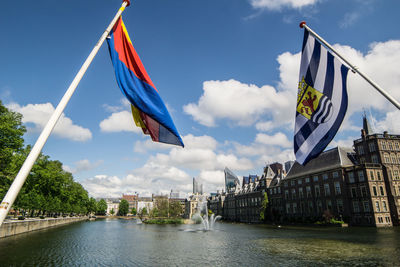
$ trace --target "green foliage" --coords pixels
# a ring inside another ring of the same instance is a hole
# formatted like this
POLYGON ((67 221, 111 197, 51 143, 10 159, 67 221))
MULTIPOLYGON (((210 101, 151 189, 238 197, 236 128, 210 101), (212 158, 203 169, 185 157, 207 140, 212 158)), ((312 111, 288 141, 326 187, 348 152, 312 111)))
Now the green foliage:
POLYGON ((97 210, 96 214, 99 215, 106 215, 107 208, 107 204, 105 200, 103 199, 101 199, 97 204, 97 210))
POLYGON ((169 205, 169 215, 172 217, 177 217, 182 215, 183 211, 183 209, 179 201, 171 201, 169 205))
POLYGON ((123 199, 122 199, 119 204, 119 208, 118 213, 119 216, 126 216, 129 211, 129 204, 127 200, 123 199))
MULTIPOLYGON (((67 213, 86 214, 90 208, 88 206, 90 202, 87 191, 78 183, 73 180, 72 174, 63 170, 61 162, 52 160, 47 156, 41 153, 32 168, 12 208, 30 212, 31 216, 36 215, 48 215, 52 216, 62 213, 67 213)), ((0 100, 0 198, 3 198, 14 178, 17 174, 25 160, 31 150, 29 145, 24 148, 24 141, 22 137, 26 130, 22 123, 22 115, 8 110, 0 100)))
POLYGON ((142 207, 141 214, 143 215, 147 215, 148 213, 147 209, 145 206, 143 209, 142 207))
POLYGON ((136 215, 137 213, 137 211, 135 207, 133 207, 131 211, 132 216, 133 215, 136 215))
POLYGON ((265 192, 263 197, 261 210, 260 213, 260 218, 263 222, 266 218, 265 217, 266 210, 268 205, 268 201, 269 202, 267 193, 265 192))
POLYGON ((149 224, 182 224, 183 222, 183 220, 178 218, 167 219, 157 218, 158 219, 153 219, 145 220, 144 223, 149 224))

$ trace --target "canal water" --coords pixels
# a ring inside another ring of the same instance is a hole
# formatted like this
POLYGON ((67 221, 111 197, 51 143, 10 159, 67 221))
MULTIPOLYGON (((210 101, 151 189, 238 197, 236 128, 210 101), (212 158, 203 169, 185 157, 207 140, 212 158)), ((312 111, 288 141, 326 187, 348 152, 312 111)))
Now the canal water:
POLYGON ((367 228, 285 227, 222 223, 216 223, 213 231, 202 231, 201 225, 153 225, 137 224, 136 220, 107 219, 88 222, 82 222, 50 229, 0 239, 0 266, 400 266, 400 228, 383 229, 367 228))

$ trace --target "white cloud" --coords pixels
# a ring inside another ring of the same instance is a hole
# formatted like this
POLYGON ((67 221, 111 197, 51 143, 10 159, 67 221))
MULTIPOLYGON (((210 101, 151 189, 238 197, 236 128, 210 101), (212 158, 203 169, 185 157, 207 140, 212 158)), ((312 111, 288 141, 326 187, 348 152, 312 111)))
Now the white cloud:
POLYGON ((285 7, 288 8, 292 8, 299 9, 305 6, 308 6, 316 4, 319 0, 250 0, 250 4, 255 8, 265 9, 274 10, 279 10, 285 7))
POLYGON ((91 163, 88 159, 84 159, 74 163, 75 167, 71 167, 67 165, 63 165, 63 169, 66 171, 70 172, 73 174, 75 174, 83 171, 87 171, 93 169, 97 167, 103 163, 103 161, 98 161, 94 163, 91 163))
POLYGON ((279 132, 273 135, 269 135, 261 133, 257 134, 256 139, 255 141, 261 144, 278 146, 283 147, 290 147, 292 146, 292 142, 290 142, 286 136, 286 135, 281 132, 279 132))
MULTIPOLYGON (((53 113, 54 113, 55 109, 51 103, 39 104, 29 104, 25 106, 21 106, 16 103, 12 103, 6 106, 14 111, 21 113, 23 116, 22 123, 31 123, 35 126, 32 128, 28 126, 28 133, 41 132, 47 123, 53 113)), ((60 117, 53 131, 54 134, 59 137, 69 139, 75 141, 86 141, 92 139, 92 134, 90 130, 74 124, 72 120, 63 113, 60 117)))
POLYGON ((360 17, 361 16, 359 12, 350 12, 345 14, 343 19, 340 23, 340 27, 342 28, 346 28, 354 24, 360 17))
POLYGON ((226 81, 207 81, 203 83, 203 94, 197 103, 190 103, 184 106, 184 111, 188 114, 193 116, 194 120, 205 126, 216 126, 217 119, 228 119, 242 126, 247 126, 252 124, 258 120, 264 114, 271 114, 272 116, 279 117, 283 110, 287 110, 290 102, 285 94, 278 92, 272 87, 267 85, 260 87, 250 84, 245 84, 235 80, 230 80, 226 81))
POLYGON ((125 110, 123 111, 113 113, 106 119, 100 122, 100 127, 101 131, 106 132, 120 132, 125 131, 130 132, 141 133, 142 131, 140 127, 136 127, 135 123, 133 119, 132 114, 128 111, 125 110))
POLYGON ((397 111, 388 112, 385 117, 381 120, 376 122, 376 127, 375 132, 379 133, 383 133, 384 131, 388 131, 389 133, 396 134, 400 134, 400 111, 396 110, 397 111))

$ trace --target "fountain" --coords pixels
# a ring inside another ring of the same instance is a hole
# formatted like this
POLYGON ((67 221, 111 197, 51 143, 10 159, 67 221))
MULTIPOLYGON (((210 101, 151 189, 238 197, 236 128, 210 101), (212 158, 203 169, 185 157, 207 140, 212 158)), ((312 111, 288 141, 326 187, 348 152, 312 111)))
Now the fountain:
POLYGON ((208 211, 206 198, 204 195, 201 200, 198 201, 197 212, 192 216, 192 220, 196 222, 200 222, 203 226, 203 231, 209 231, 214 229, 214 225, 216 221, 222 218, 220 215, 215 216, 215 214, 212 214, 209 218, 208 215, 208 211), (202 214, 204 215, 202 217, 201 213, 202 214))

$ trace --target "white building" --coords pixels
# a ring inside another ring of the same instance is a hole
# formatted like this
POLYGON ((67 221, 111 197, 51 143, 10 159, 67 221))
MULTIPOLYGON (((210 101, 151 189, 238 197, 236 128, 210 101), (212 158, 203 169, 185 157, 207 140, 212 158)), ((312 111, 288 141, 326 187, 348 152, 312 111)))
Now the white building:
POLYGON ((118 200, 114 199, 107 199, 106 201, 107 205, 107 209, 106 214, 108 216, 113 215, 117 215, 119 209, 119 205, 120 201, 118 198, 118 200), (111 214, 112 212, 113 210, 113 214, 111 214))

